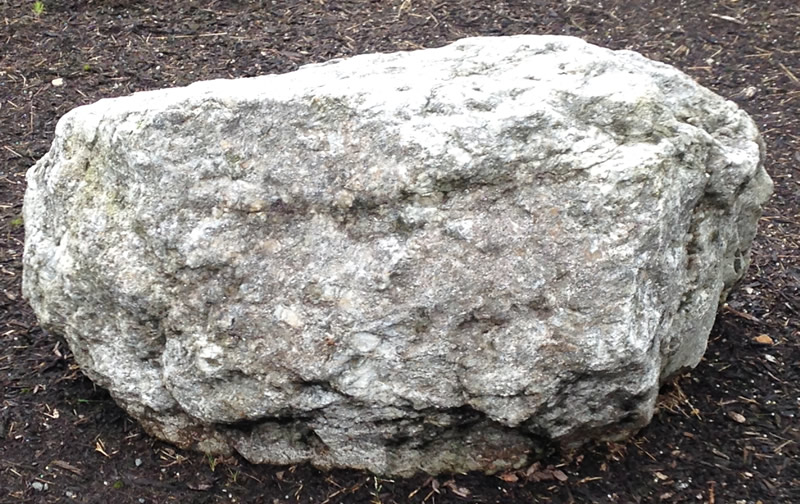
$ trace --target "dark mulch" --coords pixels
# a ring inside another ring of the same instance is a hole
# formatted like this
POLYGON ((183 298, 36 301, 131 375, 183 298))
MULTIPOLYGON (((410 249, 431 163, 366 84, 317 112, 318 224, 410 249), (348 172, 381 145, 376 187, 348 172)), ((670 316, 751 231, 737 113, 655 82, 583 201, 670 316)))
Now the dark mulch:
POLYGON ((795 0, 589 0, 574 2, 563 0, 398 0, 212 1, 44 0, 44 13, 33 15, 33 1, 0 0, 0 377, 0 502, 118 502, 122 503, 213 502, 397 503, 412 502, 611 502, 800 503, 800 428, 798 421, 800 394, 800 185, 800 4, 795 0), (664 387, 660 408, 651 425, 627 443, 591 445, 573 454, 557 454, 529 472, 490 477, 476 474, 389 480, 354 471, 321 472, 310 467, 253 466, 238 458, 211 458, 174 449, 147 436, 107 395, 82 377, 63 341, 42 331, 20 293, 22 230, 20 218, 25 170, 48 149, 57 118, 75 106, 136 91, 187 84, 200 79, 238 77, 293 70, 301 64, 360 53, 435 47, 467 35, 505 35, 521 33, 571 34, 611 48, 629 48, 677 66, 720 94, 735 100, 757 120, 768 145, 768 169, 776 183, 776 193, 766 211, 754 248, 751 272, 718 317, 705 359, 696 369, 664 387))

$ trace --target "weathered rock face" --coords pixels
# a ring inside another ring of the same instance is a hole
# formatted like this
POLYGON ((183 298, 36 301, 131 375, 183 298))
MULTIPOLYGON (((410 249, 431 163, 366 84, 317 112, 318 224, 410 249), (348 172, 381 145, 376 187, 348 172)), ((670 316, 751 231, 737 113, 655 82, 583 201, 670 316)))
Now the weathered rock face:
POLYGON ((360 57, 304 67, 287 75, 198 83, 185 88, 142 93, 75 109, 59 122, 51 151, 30 170, 24 210, 26 233, 24 291, 44 327, 65 336, 85 373, 103 387, 153 434, 185 447, 217 452, 238 451, 251 461, 359 467, 386 474, 478 470, 490 472, 525 464, 545 437, 574 446, 589 439, 623 437, 649 423, 660 381, 700 360, 720 300, 748 267, 748 250, 771 183, 763 168, 763 146, 754 123, 743 112, 674 69, 631 52, 611 52, 568 37, 468 38, 441 49, 360 57))

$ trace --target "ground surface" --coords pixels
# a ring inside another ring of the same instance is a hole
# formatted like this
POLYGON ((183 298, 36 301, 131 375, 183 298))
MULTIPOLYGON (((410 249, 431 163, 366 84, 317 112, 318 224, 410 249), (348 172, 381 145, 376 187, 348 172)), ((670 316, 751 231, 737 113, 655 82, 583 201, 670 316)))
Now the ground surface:
POLYGON ((44 0, 44 12, 34 14, 32 1, 0 0, 0 335, 0 502, 95 502, 102 503, 226 502, 383 503, 426 502, 615 502, 800 503, 800 214, 800 4, 795 0, 638 0, 568 1, 396 0, 220 1, 44 0), (767 167, 777 188, 762 220, 749 274, 719 314, 705 359, 696 369, 664 387, 660 408, 652 424, 628 443, 591 445, 574 454, 559 454, 525 472, 492 477, 474 474, 389 481, 355 471, 321 472, 307 466, 288 467, 254 466, 235 458, 211 458, 176 450, 148 436, 100 390, 80 374, 62 340, 41 331, 20 292, 23 229, 20 217, 26 169, 47 151, 57 119, 71 108, 102 98, 207 79, 289 71, 301 64, 360 53, 435 47, 468 35, 505 35, 523 33, 571 34, 611 48, 629 48, 677 66, 723 96, 735 100, 756 119, 768 145, 767 167))

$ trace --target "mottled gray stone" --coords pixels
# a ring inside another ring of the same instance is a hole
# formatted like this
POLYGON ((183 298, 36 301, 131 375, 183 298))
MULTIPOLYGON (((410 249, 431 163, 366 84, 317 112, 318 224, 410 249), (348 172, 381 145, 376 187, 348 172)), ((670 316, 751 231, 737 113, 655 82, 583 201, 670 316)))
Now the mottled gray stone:
POLYGON ((771 183, 763 168, 764 148, 755 124, 745 113, 673 68, 627 51, 614 52, 561 36, 469 38, 440 49, 360 56, 302 68, 293 73, 238 80, 221 80, 107 100, 73 110, 60 120, 51 150, 29 171, 24 210, 26 232, 24 292, 45 328, 65 336, 83 370, 153 434, 182 446, 213 452, 237 451, 251 461, 357 467, 384 474, 477 470, 492 472, 529 463, 546 438, 574 447, 590 439, 619 439, 650 421, 659 385, 668 375, 699 363, 720 301, 748 267, 748 251, 771 183))

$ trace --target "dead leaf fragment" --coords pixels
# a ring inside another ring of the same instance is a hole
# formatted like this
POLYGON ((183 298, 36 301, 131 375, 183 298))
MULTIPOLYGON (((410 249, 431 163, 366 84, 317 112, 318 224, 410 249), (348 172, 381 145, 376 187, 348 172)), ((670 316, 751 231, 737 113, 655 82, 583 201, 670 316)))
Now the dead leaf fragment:
POLYGON ((454 480, 449 480, 441 485, 448 488, 449 488, 453 494, 463 498, 468 498, 471 494, 470 490, 464 487, 460 487, 456 484, 454 480))
POLYGON ((746 422, 746 418, 743 415, 733 411, 728 411, 728 416, 734 421, 738 423, 742 424, 746 422))
POLYGON ((519 480, 518 476, 514 473, 505 473, 501 475, 498 477, 504 481, 511 483, 517 482, 519 480))
POLYGON ((529 477, 533 474, 540 471, 541 469, 541 463, 539 462, 535 462, 527 469, 525 475, 529 477))
POLYGON ((771 345, 775 343, 774 342, 773 340, 769 335, 765 334, 761 334, 752 339, 754 340, 753 341, 759 344, 767 345, 771 345))
POLYGON ((658 471, 654 473, 655 477, 662 481, 668 480, 669 478, 668 476, 658 471))
POLYGON ((527 469, 524 474, 527 479, 534 482, 558 480, 558 481, 563 482, 567 481, 568 477, 562 470, 558 469, 551 465, 544 467, 538 462, 536 462, 527 469))

